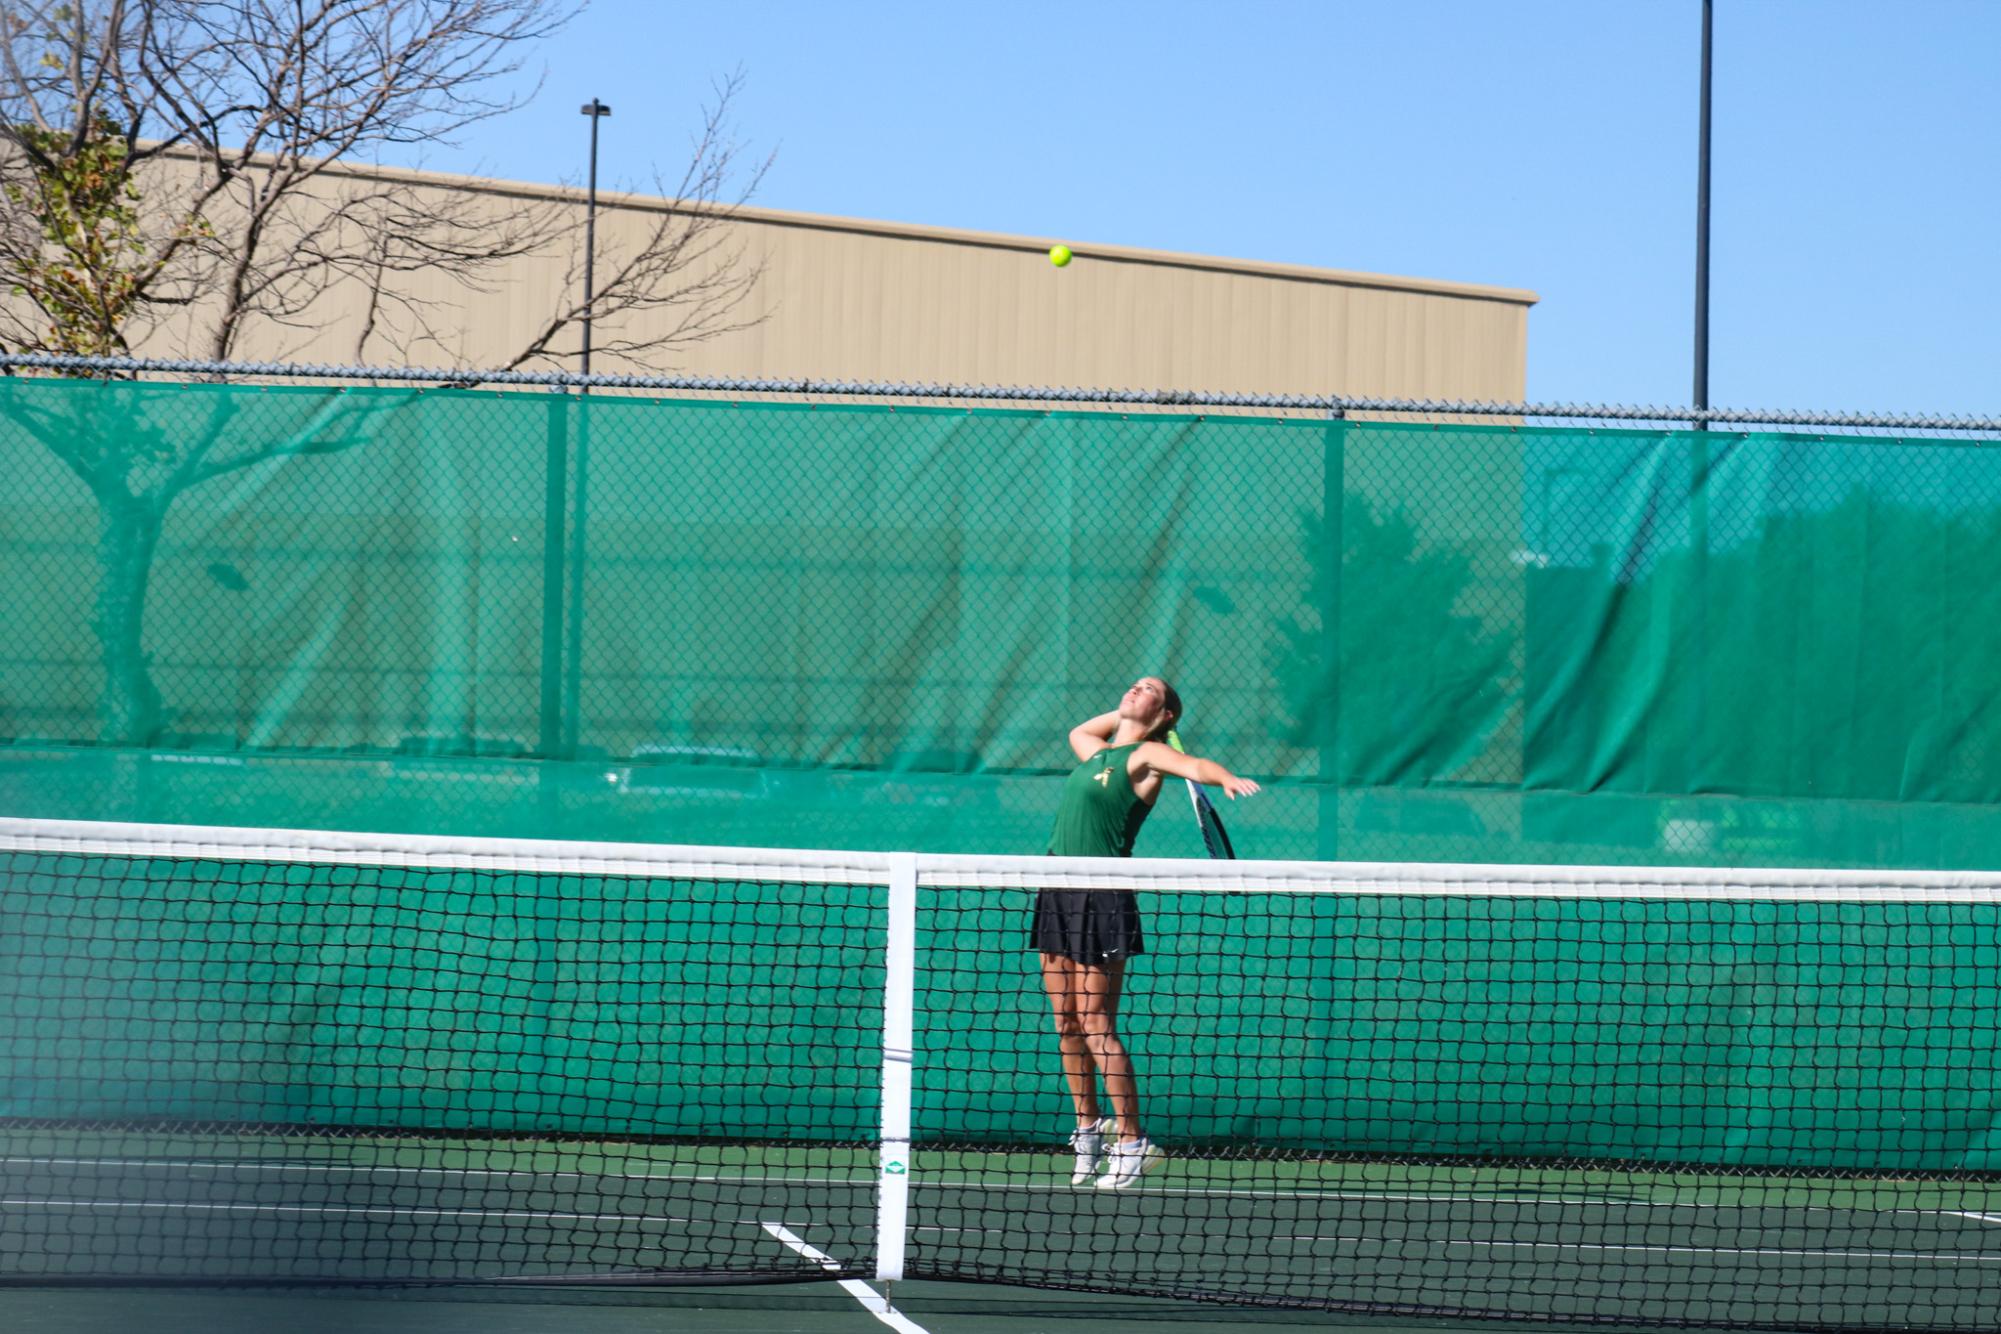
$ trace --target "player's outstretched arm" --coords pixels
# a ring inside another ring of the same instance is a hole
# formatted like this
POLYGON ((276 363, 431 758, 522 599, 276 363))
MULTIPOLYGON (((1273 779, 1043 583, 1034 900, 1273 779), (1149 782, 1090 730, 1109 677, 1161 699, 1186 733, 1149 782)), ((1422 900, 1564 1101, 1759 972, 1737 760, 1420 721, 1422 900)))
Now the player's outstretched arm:
POLYGON ((1213 760, 1182 753, 1163 743, 1147 741, 1136 750, 1136 758, 1144 765, 1159 772, 1188 779, 1201 784, 1220 788, 1231 798, 1250 795, 1261 790, 1255 781, 1238 777, 1213 760))

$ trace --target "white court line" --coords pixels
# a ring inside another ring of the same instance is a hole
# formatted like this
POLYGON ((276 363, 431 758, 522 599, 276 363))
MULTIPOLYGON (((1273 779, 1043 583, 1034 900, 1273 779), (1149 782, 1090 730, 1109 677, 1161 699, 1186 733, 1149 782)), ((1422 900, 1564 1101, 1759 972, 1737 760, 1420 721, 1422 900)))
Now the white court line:
POLYGON ((1389 1243, 1401 1246, 1421 1246, 1435 1249, 1466 1248, 1625 1252, 1802 1258, 1831 1258, 1938 1261, 1948 1262, 2001 1263, 2001 1254, 1988 1255, 1947 1252, 1913 1252, 1858 1250, 1707 1247, 1693 1246, 1554 1242, 1517 1242, 1458 1239, 1387 1238, 1379 1236, 1294 1235, 1286 1239, 1348 1243, 1389 1243))
MULTIPOLYGON (((772 1175, 551 1171, 530 1168, 486 1169, 353 1164, 269 1163, 246 1160, 193 1160, 15 1157, 0 1157, 0 1165, 158 1168, 180 1171, 252 1171, 350 1173, 370 1175, 573 1178, 587 1180, 655 1180, 723 1184, 876 1185, 876 1178, 837 1178, 772 1175)), ((1651 1207, 1701 1208, 1710 1206, 1633 1200, 1623 1197, 1561 1197, 1542 1194, 1482 1195, 1371 1191, 1319 1191, 1141 1186, 1128 1189, 1127 1194, 1281 1198, 1557 1204, 1642 1204, 1651 1207)), ((912 1180, 913 1188, 943 1188, 1042 1193, 1076 1193, 1078 1188, 1062 1183, 912 1180)))
POLYGON ((0 1166, 84 1166, 89 1167, 160 1168, 178 1171, 232 1171, 313 1172, 385 1175, 446 1176, 599 1180, 664 1180, 709 1183, 736 1183, 876 1186, 876 1177, 836 1178, 769 1175, 562 1171, 532 1168, 494 1168, 486 1169, 354 1164, 292 1163, 226 1159, 196 1160, 13 1157, 0 1157, 0 1166))
MULTIPOLYGON (((876 1186, 876 1177, 835 1178, 814 1176, 657 1172, 588 1172, 527 1168, 462 1168, 353 1164, 291 1163, 225 1159, 199 1160, 0 1156, 0 1166, 157 1168, 178 1171, 310 1173, 561 1180, 660 1181, 739 1185, 876 1186)), ((1314 1200, 1371 1200, 1438 1203, 1492 1203, 1728 1211, 1779 1210, 1794 1213, 1885 1214, 1964 1218, 2001 1225, 2001 1214, 1941 1209, 1889 1208, 1855 1205, 1705 1203, 1609 1196, 1363 1191, 1336 1191, 1140 1186, 1129 1188, 1126 1194, 1314 1200)), ((912 1189, 953 1189, 1063 1194, 1079 1190, 1062 1182, 1038 1183, 912 1179, 912 1189)))
MULTIPOLYGON (((514 1210, 448 1209, 381 1206, 326 1206, 175 1202, 0 1198, 0 1207, 15 1208, 102 1210, 179 1210, 197 1212, 234 1212, 270 1214, 383 1216, 394 1218, 420 1217, 504 1219, 542 1221, 622 1222, 648 1226, 662 1224, 697 1224, 717 1221, 656 1215, 600 1214, 514 1210)), ((734 1223, 746 1223, 751 1220, 730 1220, 734 1223)))
MULTIPOLYGON (((1122 1190, 1123 1195, 1202 1196, 1311 1200, 1375 1200, 1444 1203, 1494 1203, 1556 1205, 1586 1205, 1692 1209, 1765 1206, 1723 1206, 1667 1201, 1638 1200, 1617 1196, 1555 1196, 1544 1194, 1464 1194, 1417 1192, 1298 1190, 1179 1187, 1138 1185, 1122 1190)), ((913 1187, 926 1189, 939 1188, 1067 1194, 1089 1194, 1088 1190, 1061 1183, 996 1183, 973 1181, 915 1181, 913 1187)))
MULTIPOLYGON (((534 1178, 551 1180, 662 1181, 740 1185, 876 1186, 875 1176, 846 1178, 772 1174, 581 1171, 529 1168, 464 1168, 353 1164, 291 1163, 225 1159, 199 1160, 0 1156, 0 1166, 157 1168, 177 1171, 325 1173, 395 1176, 534 1178)), ((1756 1204, 1639 1199, 1623 1196, 1307 1190, 1141 1185, 1127 1189, 1126 1194, 1314 1200, 1372 1200, 1441 1203, 1496 1203, 1725 1211, 1780 1210, 1793 1213, 1876 1214, 1966 1218, 2001 1225, 2001 1214, 1941 1209, 1792 1203, 1756 1204)), ((951 1189, 1061 1194, 1078 1193, 1078 1188, 1059 1182, 1041 1183, 912 1179, 912 1189, 951 1189)))
MULTIPOLYGON (((1244 1197, 1279 1199, 1385 1200, 1476 1203, 1485 1202, 1547 1204, 1652 1204, 1623 1197, 1563 1197, 1540 1194, 1503 1195, 1420 1192, 1298 1190, 1216 1187, 1177 1187, 1138 1185, 1121 1190, 1121 1195, 1154 1195, 1244 1197)), ((1039 1183, 918 1180, 912 1186, 925 1189, 956 1189, 1090 1195, 1092 1191, 1060 1182, 1039 1183)), ((1705 1207, 1697 1205, 1670 1204, 1666 1207, 1705 1207)))
MULTIPOLYGON (((2001 1214, 1964 1214, 1942 1209, 1889 1208, 1864 1205, 1819 1205, 1799 1203, 1738 1203, 1639 1199, 1623 1196, 1434 1193, 1418 1192, 1279 1190, 1236 1188, 1184 1188, 1142 1184, 1127 1188, 1123 1195, 1252 1197, 1273 1199, 1320 1200, 1372 1200, 1428 1203, 1507 1204, 1583 1206, 1735 1212, 1772 1211, 1845 1215, 1870 1214, 1886 1215, 1911 1214, 1934 1217, 1953 1214, 2001 1224, 2001 1214)), ((1077 1187, 1061 1184, 913 1180, 913 1187, 924 1189, 948 1187, 974 1190, 1049 1193, 1090 1193, 1077 1187)))
MULTIPOLYGON (((886 1298, 860 1280, 843 1278, 837 1282, 874 1317, 900 1334, 928 1334, 925 1330, 891 1307, 886 1298)), ((784 1245, 829 1270, 837 1271, 842 1267, 824 1253, 813 1247, 781 1224, 764 1221, 763 1228, 784 1245)))
POLYGON ((2001 1254, 1986 1255, 1948 1252, 1910 1252, 1863 1250, 1702 1247, 1623 1244, 1468 1241, 1439 1243, 1443 1245, 1495 1248, 1522 1248, 1753 1256, 1773 1256, 1793 1258, 1828 1258, 1906 1260, 1945 1262, 2001 1263, 2001 1254))

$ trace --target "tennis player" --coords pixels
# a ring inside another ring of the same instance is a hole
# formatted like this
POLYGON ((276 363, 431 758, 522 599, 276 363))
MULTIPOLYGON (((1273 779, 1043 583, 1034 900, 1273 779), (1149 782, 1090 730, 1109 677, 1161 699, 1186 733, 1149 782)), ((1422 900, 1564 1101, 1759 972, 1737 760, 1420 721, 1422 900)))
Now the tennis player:
MULTIPOLYGON (((1099 1189, 1122 1189, 1134 1183, 1163 1157, 1142 1131, 1134 1065, 1116 1030, 1116 1019, 1127 960, 1144 951, 1143 931, 1132 891, 1044 889, 1037 897, 1030 947, 1040 952, 1043 980, 1054 1011, 1065 1075, 1076 1110, 1074 1185, 1095 1179, 1099 1189), (1103 1118, 1096 1090, 1100 1074, 1114 1115, 1103 1118), (1115 1138, 1107 1155, 1106 1136, 1115 1138)), ((1174 776, 1221 788, 1232 798, 1257 792, 1259 784, 1236 776, 1214 761, 1180 753, 1160 740, 1181 717, 1179 694, 1162 678, 1149 676, 1134 682, 1115 710, 1079 724, 1068 735, 1079 764, 1065 782, 1048 851, 1059 856, 1130 856, 1140 828, 1158 796, 1165 776, 1174 776)))

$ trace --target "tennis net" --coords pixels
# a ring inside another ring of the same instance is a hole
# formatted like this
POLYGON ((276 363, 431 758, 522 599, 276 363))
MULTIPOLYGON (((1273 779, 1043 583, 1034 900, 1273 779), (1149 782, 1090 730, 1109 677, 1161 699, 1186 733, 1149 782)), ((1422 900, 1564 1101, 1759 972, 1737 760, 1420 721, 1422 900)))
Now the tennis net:
POLYGON ((1391 1314, 1782 1328, 1995 1328, 2001 1308, 2001 878, 1986 875, 1010 858, 668 847, 0 820, 0 1282, 709 1284, 854 1277, 959 1279, 1391 1314), (1129 966, 1116 1029, 1135 1056, 1144 1128, 1168 1156, 1127 1190, 1072 1185, 1074 1117, 1027 922, 1040 889, 1136 892, 1148 950, 1129 966))

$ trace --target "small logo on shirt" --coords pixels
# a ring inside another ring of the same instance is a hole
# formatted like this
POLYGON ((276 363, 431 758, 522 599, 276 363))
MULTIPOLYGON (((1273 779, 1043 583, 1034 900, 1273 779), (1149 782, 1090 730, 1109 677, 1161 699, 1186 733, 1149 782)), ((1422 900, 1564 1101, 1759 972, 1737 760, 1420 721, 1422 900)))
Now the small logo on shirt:
POLYGON ((1113 771, 1109 766, 1095 776, 1095 780, 1102 786, 1108 786, 1109 779, 1113 771))

